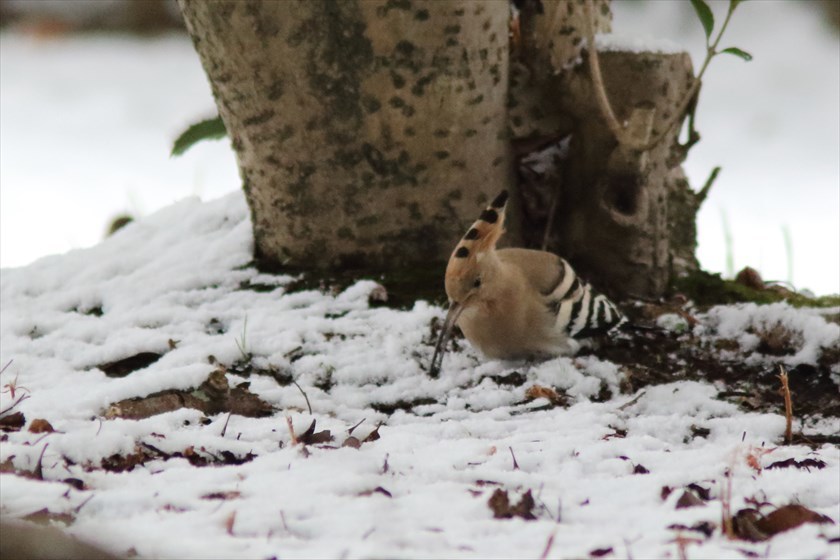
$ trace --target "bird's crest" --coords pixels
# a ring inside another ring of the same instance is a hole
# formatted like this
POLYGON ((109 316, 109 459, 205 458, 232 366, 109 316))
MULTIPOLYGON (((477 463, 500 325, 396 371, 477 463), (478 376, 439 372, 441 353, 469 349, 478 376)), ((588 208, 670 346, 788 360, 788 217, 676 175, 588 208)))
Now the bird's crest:
POLYGON ((447 278, 459 277, 475 265, 476 261, 482 254, 494 250, 498 240, 504 232, 505 209, 508 198, 508 191, 502 191, 482 212, 478 219, 472 225, 457 245, 450 258, 446 273, 447 278))

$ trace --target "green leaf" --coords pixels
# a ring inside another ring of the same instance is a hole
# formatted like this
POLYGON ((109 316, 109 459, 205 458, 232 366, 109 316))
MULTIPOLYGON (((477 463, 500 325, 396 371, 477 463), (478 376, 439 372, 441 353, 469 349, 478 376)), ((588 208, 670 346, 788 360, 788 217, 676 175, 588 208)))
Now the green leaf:
POLYGON ((719 52, 726 53, 734 55, 739 57, 746 61, 751 61, 754 57, 749 53, 736 47, 729 47, 719 52))
POLYGON ((714 27, 714 17, 712 12, 707 3, 703 0, 690 0, 695 11, 703 26, 707 40, 710 38, 714 27))
POLYGON ((743 0, 730 0, 729 12, 732 13, 743 0))
POLYGON ((217 116, 216 117, 198 122, 190 126, 178 136, 173 145, 171 156, 180 156, 195 144, 204 140, 214 140, 222 138, 227 135, 226 129, 221 117, 217 116))

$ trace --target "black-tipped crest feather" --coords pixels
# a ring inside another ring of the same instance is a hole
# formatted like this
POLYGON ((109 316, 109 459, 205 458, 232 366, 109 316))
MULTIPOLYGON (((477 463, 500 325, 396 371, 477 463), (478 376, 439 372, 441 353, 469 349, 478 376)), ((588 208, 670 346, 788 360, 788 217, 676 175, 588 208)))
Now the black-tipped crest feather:
POLYGON ((503 190, 493 201, 490 206, 497 209, 503 208, 506 203, 508 199, 509 194, 507 190, 503 190))

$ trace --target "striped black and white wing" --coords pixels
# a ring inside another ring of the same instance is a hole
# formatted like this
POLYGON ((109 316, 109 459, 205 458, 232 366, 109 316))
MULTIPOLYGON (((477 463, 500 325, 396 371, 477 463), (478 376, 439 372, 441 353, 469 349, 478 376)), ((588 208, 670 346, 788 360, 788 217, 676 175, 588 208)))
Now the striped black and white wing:
POLYGON ((573 338, 586 338, 611 331, 626 322, 626 318, 607 297, 596 292, 591 285, 581 280, 566 260, 560 259, 562 265, 560 269, 555 287, 547 294, 549 311, 556 315, 555 328, 564 332, 573 338))

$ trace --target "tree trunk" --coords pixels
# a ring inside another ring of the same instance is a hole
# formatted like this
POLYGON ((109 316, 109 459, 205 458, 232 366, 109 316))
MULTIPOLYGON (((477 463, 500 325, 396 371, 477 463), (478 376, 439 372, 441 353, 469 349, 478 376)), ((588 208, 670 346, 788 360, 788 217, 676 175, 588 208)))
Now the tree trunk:
MULTIPOLYGON (((513 191, 506 243, 548 249, 564 256, 590 281, 614 296, 661 296, 674 273, 696 267, 694 220, 699 203, 678 166, 686 154, 673 128, 654 149, 639 151, 620 145, 601 114, 585 54, 586 2, 578 0, 515 0, 520 14, 510 27, 514 41, 509 45, 509 2, 499 0, 318 0, 281 2, 178 0, 234 146, 253 220, 256 258, 263 268, 289 267, 375 271, 418 270, 439 274, 453 246, 487 199, 506 187, 513 191)), ((616 115, 644 137, 657 134, 690 86, 692 77, 689 55, 625 52, 602 52, 603 83, 616 115)), ((592 22, 596 32, 609 32, 611 20, 609 0, 592 1, 592 22)))
MULTIPOLYGON (((699 204, 679 165, 686 154, 677 141, 679 126, 675 127, 651 150, 636 150, 620 145, 601 114, 585 50, 583 2, 543 2, 543 11, 523 10, 524 39, 521 60, 512 64, 514 70, 512 123, 519 151, 519 185, 523 203, 525 244, 557 252, 569 260, 582 275, 612 296, 659 297, 667 290, 673 274, 696 268, 694 223, 699 204), (553 27, 562 29, 562 40, 540 31, 556 20, 553 27), (526 118, 540 113, 541 119, 526 118)), ((620 123, 626 122, 644 138, 656 137, 688 91, 693 81, 690 57, 686 53, 668 54, 646 52, 606 51, 599 54, 605 90, 620 123)), ((595 30, 609 30, 609 9, 605 3, 594 3, 595 30)))
POLYGON ((508 3, 479 0, 317 0, 276 2, 179 0, 186 24, 211 83, 221 117, 231 135, 254 225, 256 256, 263 265, 282 264, 294 267, 383 269, 443 265, 456 241, 486 199, 512 183, 505 110, 508 69, 508 3))
MULTIPOLYGON (((587 119, 580 119, 576 132, 582 140, 575 144, 553 224, 554 233, 549 242, 570 259, 601 288, 609 292, 651 297, 661 296, 668 287, 671 270, 672 239, 669 223, 673 194, 688 186, 676 156, 678 129, 673 130, 660 144, 648 151, 642 152, 620 146, 600 115, 592 90, 592 83, 587 68, 568 77, 569 94, 568 111, 576 116, 586 115, 587 119)), ((655 135, 689 89, 693 78, 690 57, 685 53, 669 55, 628 52, 602 52, 601 59, 606 89, 620 123, 634 120, 634 115, 650 119, 651 134, 655 135)))

